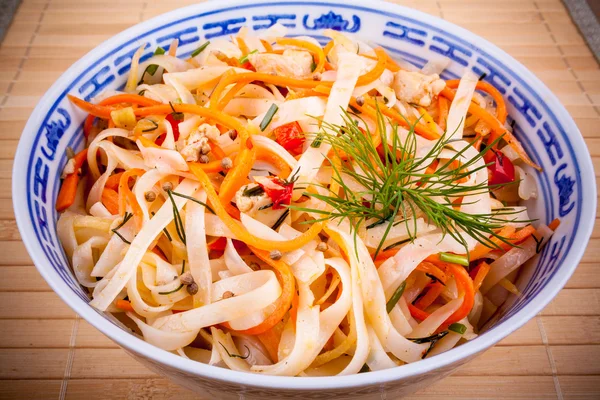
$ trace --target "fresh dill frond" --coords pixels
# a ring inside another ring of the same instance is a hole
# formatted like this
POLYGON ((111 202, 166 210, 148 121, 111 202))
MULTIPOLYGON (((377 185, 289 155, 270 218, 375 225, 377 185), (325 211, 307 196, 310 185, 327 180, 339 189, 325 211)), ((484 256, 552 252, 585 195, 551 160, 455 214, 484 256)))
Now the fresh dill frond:
POLYGON ((464 156, 472 146, 466 143, 464 148, 457 149, 449 144, 456 142, 452 134, 444 133, 437 141, 418 145, 420 139, 415 132, 417 122, 406 129, 399 127, 397 123, 388 120, 377 110, 377 133, 383 146, 377 146, 369 129, 362 130, 355 121, 355 116, 344 111, 344 124, 335 126, 322 121, 321 132, 317 134, 321 141, 330 145, 336 158, 344 161, 338 164, 328 157, 332 170, 332 181, 338 184, 341 190, 332 193, 328 185, 314 184, 328 191, 319 193, 305 192, 304 195, 317 199, 329 206, 325 209, 316 209, 295 205, 288 206, 295 210, 312 212, 323 216, 316 221, 325 221, 334 219, 347 220, 353 228, 355 239, 361 226, 370 229, 386 223, 386 228, 374 256, 380 252, 393 226, 404 223, 411 241, 417 237, 417 219, 421 218, 428 223, 437 226, 444 235, 449 235, 468 249, 463 233, 489 247, 498 248, 493 238, 511 245, 507 239, 498 235, 496 231, 507 223, 501 216, 518 213, 510 210, 481 214, 462 212, 460 204, 467 206, 468 202, 454 203, 464 198, 466 202, 469 196, 489 193, 490 188, 486 180, 477 184, 468 183, 472 175, 486 169, 490 164, 481 163, 484 154, 498 142, 491 143, 471 158, 464 156), (448 152, 434 169, 429 167, 439 158, 442 151, 448 152))

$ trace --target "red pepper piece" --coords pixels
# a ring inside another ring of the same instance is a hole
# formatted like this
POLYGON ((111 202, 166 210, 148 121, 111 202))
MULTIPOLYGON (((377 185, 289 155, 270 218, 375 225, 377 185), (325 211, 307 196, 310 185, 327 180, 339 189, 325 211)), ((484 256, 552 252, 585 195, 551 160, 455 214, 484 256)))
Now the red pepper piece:
POLYGON ((272 178, 272 185, 267 185, 259 184, 272 201, 273 203, 272 209, 279 209, 284 208, 280 205, 287 205, 291 204, 291 201, 294 183, 292 182, 285 182, 278 178, 272 178))
POLYGON ((496 185, 500 185, 509 183, 514 182, 515 178, 515 171, 514 166, 510 159, 501 152, 496 150, 495 155, 493 160, 493 164, 488 167, 489 177, 488 182, 490 186, 496 185))
POLYGON ((273 130, 276 140, 278 143, 292 154, 295 155, 302 153, 302 147, 305 141, 305 137, 300 126, 297 122, 293 122, 281 126, 273 130))

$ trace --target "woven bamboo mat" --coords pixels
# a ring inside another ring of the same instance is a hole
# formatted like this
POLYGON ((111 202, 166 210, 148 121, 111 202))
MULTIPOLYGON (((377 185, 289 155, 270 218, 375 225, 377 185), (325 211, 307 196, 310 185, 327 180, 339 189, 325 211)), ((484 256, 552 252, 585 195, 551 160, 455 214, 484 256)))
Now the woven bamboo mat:
MULTIPOLYGON (((23 0, 0 49, 0 177, 0 254, 0 398, 53 399, 155 398, 196 398, 193 394, 156 375, 132 359, 68 308, 51 290, 37 272, 22 243, 14 220, 10 187, 12 159, 23 127, 37 101, 56 78, 81 56, 104 40, 132 25, 172 9, 197 2, 193 0, 128 0, 23 0)), ((504 398, 600 398, 600 229, 596 229, 583 261, 566 287, 542 313, 512 335, 452 376, 417 394, 413 398, 499 399, 504 398)), ((600 68, 559 0, 407 0, 398 2, 454 22, 497 44, 532 70, 556 93, 575 119, 588 144, 598 171, 600 166, 600 68)))

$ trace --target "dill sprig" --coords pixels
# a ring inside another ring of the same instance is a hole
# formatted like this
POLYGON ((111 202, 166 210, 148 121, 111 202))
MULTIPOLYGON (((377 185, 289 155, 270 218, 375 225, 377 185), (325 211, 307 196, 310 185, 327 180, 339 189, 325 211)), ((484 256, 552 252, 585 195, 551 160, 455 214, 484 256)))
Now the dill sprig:
POLYGON ((176 231, 182 243, 186 246, 186 235, 184 225, 179 211, 176 204, 171 190, 166 190, 168 196, 172 204, 174 220, 176 231))
POLYGON ((353 228, 355 239, 360 227, 364 224, 370 229, 378 225, 387 224, 381 240, 375 252, 375 257, 380 252, 392 227, 404 222, 411 241, 417 236, 417 219, 421 217, 430 224, 436 225, 444 235, 449 235, 467 248, 467 243, 462 234, 467 234, 488 247, 499 248, 492 238, 497 238, 508 245, 511 242, 495 233, 507 222, 500 216, 517 213, 509 210, 497 211, 485 214, 470 214, 454 208, 453 200, 472 195, 489 193, 490 187, 486 181, 473 185, 460 182, 490 165, 478 163, 497 142, 491 143, 472 158, 465 161, 465 153, 472 147, 469 143, 463 148, 456 150, 449 144, 457 141, 446 133, 429 148, 418 152, 418 140, 415 130, 416 121, 407 131, 394 122, 387 121, 391 128, 386 130, 386 120, 378 109, 377 124, 381 142, 389 145, 377 147, 368 128, 364 131, 358 127, 357 116, 344 112, 344 125, 333 125, 322 121, 322 128, 333 133, 319 132, 318 138, 331 146, 335 155, 345 162, 335 163, 328 157, 332 170, 332 180, 342 188, 339 192, 332 192, 327 185, 316 185, 328 190, 328 194, 304 192, 305 195, 320 200, 330 207, 324 210, 293 205, 289 208, 323 215, 317 221, 334 219, 347 220, 353 228), (438 165, 432 173, 428 169, 444 149, 454 152, 453 156, 438 165), (457 160, 461 162, 459 168, 453 168, 457 160), (357 191, 357 185, 365 189, 357 191))
POLYGON ((124 242, 129 245, 132 244, 117 231, 122 227, 133 217, 132 213, 125 212, 124 217, 121 223, 113 229, 111 231, 115 234, 124 242))

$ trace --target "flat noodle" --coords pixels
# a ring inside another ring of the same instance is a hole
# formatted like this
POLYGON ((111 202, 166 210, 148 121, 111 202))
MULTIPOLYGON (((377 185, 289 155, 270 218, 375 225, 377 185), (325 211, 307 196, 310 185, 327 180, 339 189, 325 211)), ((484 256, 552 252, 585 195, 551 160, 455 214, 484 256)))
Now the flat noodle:
POLYGON ((145 44, 134 53, 125 91, 108 90, 94 97, 93 104, 69 95, 71 102, 89 114, 83 125, 88 147, 76 155, 69 151, 55 208, 60 212, 56 229, 77 281, 91 296, 90 304, 120 325, 126 317, 148 343, 187 359, 241 372, 286 376, 333 376, 395 368, 452 349, 494 323, 509 296, 518 296, 526 276, 519 267, 539 253, 561 221, 532 226, 527 206, 518 202, 535 197, 538 191, 531 161, 513 134, 503 135, 508 111, 500 92, 468 71, 459 81, 445 82, 438 76, 449 63, 446 59, 430 60, 421 71, 404 60, 393 60, 383 48, 328 29, 325 34, 333 40, 323 48, 312 36, 285 37, 286 27, 276 24, 254 36, 247 26, 234 35, 201 42, 188 60, 176 57, 178 39, 171 42, 168 53, 155 55, 139 63, 145 44), (521 180, 513 189, 503 186, 521 180))

